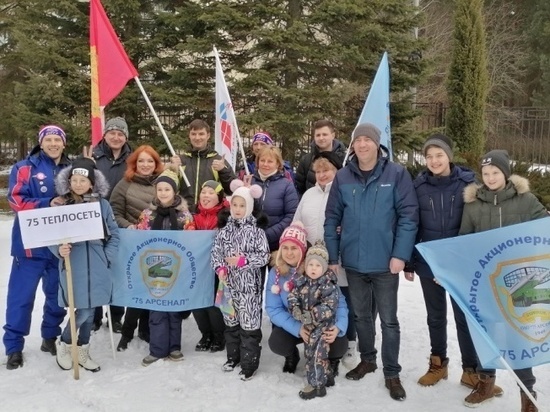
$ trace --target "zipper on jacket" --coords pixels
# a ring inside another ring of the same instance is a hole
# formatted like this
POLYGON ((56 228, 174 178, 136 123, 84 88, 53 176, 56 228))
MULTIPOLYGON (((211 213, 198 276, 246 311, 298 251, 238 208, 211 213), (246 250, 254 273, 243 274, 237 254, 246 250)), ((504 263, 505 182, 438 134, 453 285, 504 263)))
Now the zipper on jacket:
POLYGON ((444 212, 444 195, 445 194, 441 193, 441 228, 443 232, 445 227, 444 212))
POLYGON ((197 157, 197 165, 196 176, 195 185, 194 202, 195 206, 198 202, 198 186, 199 182, 200 166, 200 153, 197 157))
POLYGON ((434 220, 436 219, 435 208, 433 200, 433 199, 430 195, 429 200, 430 205, 432 212, 432 216, 434 220))
POLYGON ((454 205, 454 201, 456 196, 454 195, 452 195, 451 198, 450 216, 451 219, 453 217, 454 205))

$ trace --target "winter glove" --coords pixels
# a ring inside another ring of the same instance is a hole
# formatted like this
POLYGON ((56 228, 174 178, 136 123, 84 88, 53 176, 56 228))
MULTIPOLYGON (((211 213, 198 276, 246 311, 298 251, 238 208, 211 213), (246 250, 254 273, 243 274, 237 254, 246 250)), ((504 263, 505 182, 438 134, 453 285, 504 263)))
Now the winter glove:
POLYGON ((226 280, 227 278, 228 272, 227 267, 223 266, 222 266, 218 268, 217 273, 218 276, 220 280, 226 280))
POLYGON ((306 311, 302 312, 302 323, 305 325, 312 325, 313 323, 313 317, 311 311, 306 311))
POLYGON ((293 318, 301 322, 302 316, 302 312, 300 308, 296 306, 296 307, 293 308, 292 313, 293 318))

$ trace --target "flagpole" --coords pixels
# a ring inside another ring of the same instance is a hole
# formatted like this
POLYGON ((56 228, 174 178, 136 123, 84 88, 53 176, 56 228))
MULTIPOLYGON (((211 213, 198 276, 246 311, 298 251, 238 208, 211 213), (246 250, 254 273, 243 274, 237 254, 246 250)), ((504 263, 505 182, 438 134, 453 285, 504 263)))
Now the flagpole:
MULTIPOLYGON (((165 131, 155 110, 142 85, 142 84, 137 76, 135 76, 134 79, 140 90, 149 108, 152 113, 155 120, 168 147, 172 155, 173 156, 177 155, 165 131)), ((179 168, 185 183, 186 183, 187 187, 191 186, 182 166, 180 164, 179 168)))
MULTIPOLYGON (((501 355, 500 358, 501 363, 504 367, 504 368, 510 372, 513 378, 521 389, 536 407, 540 410, 542 410, 542 409, 537 403, 537 401, 530 391, 529 391, 511 367, 505 360, 501 355)), ((490 339, 488 336, 486 338, 490 339)))

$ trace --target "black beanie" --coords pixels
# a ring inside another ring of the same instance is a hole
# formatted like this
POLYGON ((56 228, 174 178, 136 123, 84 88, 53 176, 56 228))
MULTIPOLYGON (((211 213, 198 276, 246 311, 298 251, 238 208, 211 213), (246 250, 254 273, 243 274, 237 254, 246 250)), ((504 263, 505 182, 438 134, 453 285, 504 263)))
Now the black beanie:
POLYGON ((95 173, 96 167, 95 163, 92 159, 86 158, 78 158, 72 163, 70 176, 77 175, 81 175, 88 178, 93 186, 95 183, 95 173))
POLYGON ((422 151, 425 157, 427 150, 430 146, 435 146, 441 148, 447 155, 450 161, 454 160, 453 159, 453 144, 452 140, 448 137, 442 134, 434 134, 427 139, 423 146, 422 151))
POLYGON ((483 156, 481 163, 481 167, 491 165, 498 167, 502 172, 507 180, 511 176, 510 160, 508 152, 505 150, 492 150, 483 156))
POLYGON ((323 158, 327 160, 338 170, 342 168, 342 162, 340 158, 334 152, 328 151, 323 151, 319 153, 314 157, 313 161, 315 161, 320 158, 323 158))

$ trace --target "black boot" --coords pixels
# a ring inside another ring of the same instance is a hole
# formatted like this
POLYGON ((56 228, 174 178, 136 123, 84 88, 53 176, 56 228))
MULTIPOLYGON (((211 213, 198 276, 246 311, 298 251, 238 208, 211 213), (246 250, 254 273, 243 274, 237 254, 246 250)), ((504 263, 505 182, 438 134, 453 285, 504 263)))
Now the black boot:
POLYGON ((225 340, 223 334, 224 333, 214 333, 210 349, 210 352, 216 352, 223 351, 225 348, 225 340))
POLYGON ((53 356, 57 355, 56 354, 56 338, 53 338, 49 339, 43 339, 40 349, 44 352, 48 352, 53 356))
POLYGON ((295 346, 293 353, 289 356, 285 357, 285 362, 283 368, 283 372, 286 373, 295 373, 298 363, 299 363, 300 357, 298 349, 295 346))
POLYGON ((339 359, 329 359, 329 371, 327 375, 327 378, 326 387, 333 387, 335 384, 335 377, 338 376, 338 368, 340 361, 339 359))
POLYGON ((200 340, 196 345, 195 347, 195 351, 204 352, 208 351, 211 349, 212 343, 212 338, 210 334, 204 334, 200 340))
POLYGON ((131 340, 124 336, 122 336, 117 346, 117 351, 120 352, 127 350, 128 346, 128 344, 131 340))
POLYGON ((23 359, 22 352, 15 352, 9 355, 8 354, 8 359, 6 364, 6 368, 9 370, 13 370, 23 366, 23 359))

